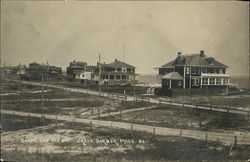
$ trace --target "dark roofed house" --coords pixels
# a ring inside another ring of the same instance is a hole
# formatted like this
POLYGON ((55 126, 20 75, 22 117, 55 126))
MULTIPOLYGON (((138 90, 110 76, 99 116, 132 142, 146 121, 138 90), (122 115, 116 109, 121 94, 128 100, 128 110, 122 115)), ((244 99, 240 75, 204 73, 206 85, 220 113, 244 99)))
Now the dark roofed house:
POLYGON ((62 72, 62 68, 60 67, 52 66, 48 64, 41 64, 34 62, 29 64, 29 68, 26 68, 25 71, 25 75, 22 76, 22 79, 37 80, 41 80, 43 76, 44 79, 61 79, 62 72))
POLYGON ((77 74, 86 70, 87 62, 76 62, 75 59, 72 63, 71 61, 70 64, 67 68, 67 79, 70 81, 72 81, 76 79, 77 74))
POLYGON ((227 66, 220 62, 215 59, 216 58, 206 56, 202 49, 199 54, 182 55, 180 51, 175 59, 159 67, 159 74, 162 79, 162 87, 166 89, 179 88, 187 89, 196 88, 227 88, 230 83, 230 76, 227 72, 227 66))

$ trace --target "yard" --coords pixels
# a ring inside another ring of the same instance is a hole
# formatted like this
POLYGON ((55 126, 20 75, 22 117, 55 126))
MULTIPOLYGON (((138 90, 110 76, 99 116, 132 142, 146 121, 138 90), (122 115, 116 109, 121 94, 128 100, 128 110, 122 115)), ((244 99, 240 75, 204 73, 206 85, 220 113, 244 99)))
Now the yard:
POLYGON ((78 117, 90 117, 94 115, 98 115, 98 110, 100 114, 129 109, 147 106, 153 105, 152 104, 145 102, 120 101, 104 97, 87 94, 76 92, 71 92, 60 89, 48 87, 44 86, 43 95, 41 86, 29 85, 11 81, 9 82, 4 82, 1 86, 1 97, 2 109, 21 111, 27 112, 38 113, 52 114, 63 115, 74 115, 78 117))
POLYGON ((108 120, 125 122, 157 126, 172 128, 187 129, 201 130, 208 131, 220 131, 231 130, 250 131, 250 125, 245 116, 234 114, 205 110, 190 108, 185 108, 169 105, 162 105, 155 108, 145 110, 141 111, 135 111, 121 114, 123 115, 119 118, 114 116, 101 117, 102 120, 108 120))

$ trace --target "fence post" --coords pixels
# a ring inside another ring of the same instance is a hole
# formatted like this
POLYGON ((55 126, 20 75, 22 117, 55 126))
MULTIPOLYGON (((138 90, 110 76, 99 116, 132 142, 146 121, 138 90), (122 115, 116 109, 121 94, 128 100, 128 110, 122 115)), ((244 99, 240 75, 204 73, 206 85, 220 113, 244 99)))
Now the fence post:
POLYGON ((196 105, 196 110, 198 107, 198 105, 196 105))
POLYGON ((180 130, 180 136, 182 136, 182 130, 180 130))
POLYGON ((249 122, 250 115, 249 117, 249 110, 247 113, 247 118, 249 122))
POLYGON ((161 105, 161 100, 159 100, 159 105, 161 105))
POLYGON ((57 116, 56 118, 56 128, 57 126, 57 116))
POLYGON ((207 141, 208 136, 206 132, 205 136, 205 140, 207 143, 207 141))
POLYGON ((212 112, 212 107, 210 105, 210 109, 212 112))
POLYGON ((153 133, 155 137, 156 135, 155 126, 154 128, 153 126, 153 133))
POLYGON ((43 126, 45 126, 45 118, 46 118, 44 114, 43 119, 43 126))
POLYGON ((229 108, 227 106, 227 113, 229 113, 229 108))
POLYGON ((131 131, 133 131, 133 125, 131 125, 131 131))
POLYGON ((90 122, 90 129, 92 129, 92 124, 93 126, 92 121, 92 119, 90 122))
POLYGON ((184 102, 182 106, 184 107, 184 102))
POLYGON ((237 143, 237 136, 234 136, 235 141, 234 139, 234 145, 238 144, 237 143))
POLYGON ((111 124, 111 129, 113 126, 112 125, 112 121, 111 124))

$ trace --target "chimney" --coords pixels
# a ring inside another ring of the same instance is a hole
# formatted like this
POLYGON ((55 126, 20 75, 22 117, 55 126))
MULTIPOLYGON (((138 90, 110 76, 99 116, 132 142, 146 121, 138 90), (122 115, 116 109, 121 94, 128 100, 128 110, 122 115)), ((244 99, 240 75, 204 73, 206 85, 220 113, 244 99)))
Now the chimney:
POLYGON ((75 59, 74 62, 75 64, 75 59))
POLYGON ((182 55, 181 54, 181 52, 178 52, 178 56, 182 55))
POLYGON ((205 50, 200 50, 200 57, 204 57, 205 56, 204 51, 205 50))
POLYGON ((115 63, 117 60, 118 59, 115 59, 115 63))

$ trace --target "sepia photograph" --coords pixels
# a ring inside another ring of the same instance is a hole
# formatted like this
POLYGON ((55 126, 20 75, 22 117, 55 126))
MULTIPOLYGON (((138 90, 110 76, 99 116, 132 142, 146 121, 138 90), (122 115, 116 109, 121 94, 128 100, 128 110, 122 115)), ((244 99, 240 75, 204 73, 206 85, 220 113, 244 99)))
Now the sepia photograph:
POLYGON ((1 6, 1 62, 0 70, 1 146, 1 162, 95 162, 103 161, 107 162, 202 161, 239 161, 250 162, 250 100, 249 5, 248 1, 199 1, 103 0, 99 1, 83 0, 1 0, 1 6))

